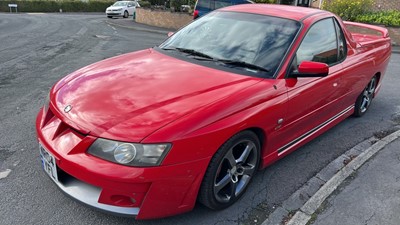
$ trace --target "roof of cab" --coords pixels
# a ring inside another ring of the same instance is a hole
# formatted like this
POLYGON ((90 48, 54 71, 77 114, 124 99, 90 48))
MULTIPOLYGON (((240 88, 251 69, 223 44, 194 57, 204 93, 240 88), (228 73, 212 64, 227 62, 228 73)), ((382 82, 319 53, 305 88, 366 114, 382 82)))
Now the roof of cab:
POLYGON ((317 9, 305 7, 291 6, 286 5, 268 4, 243 4, 239 5, 236 5, 219 9, 219 11, 228 11, 243 12, 259 14, 274 16, 279 17, 286 18, 298 21, 300 21, 309 16, 317 14, 325 13, 329 13, 329 12, 317 9))

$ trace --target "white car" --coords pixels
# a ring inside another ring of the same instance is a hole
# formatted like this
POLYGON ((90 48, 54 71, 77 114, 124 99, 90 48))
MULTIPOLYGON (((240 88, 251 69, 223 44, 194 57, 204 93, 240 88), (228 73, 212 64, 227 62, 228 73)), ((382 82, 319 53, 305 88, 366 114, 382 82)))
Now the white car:
POLYGON ((106 14, 108 18, 117 17, 122 17, 126 18, 135 14, 136 12, 136 7, 140 7, 139 3, 136 1, 118 1, 106 9, 106 14))

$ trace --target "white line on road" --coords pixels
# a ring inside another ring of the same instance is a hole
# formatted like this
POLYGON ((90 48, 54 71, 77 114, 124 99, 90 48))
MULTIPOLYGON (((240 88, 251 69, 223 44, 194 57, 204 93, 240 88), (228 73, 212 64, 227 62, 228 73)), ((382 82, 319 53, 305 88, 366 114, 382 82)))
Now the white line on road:
POLYGON ((87 32, 88 28, 86 27, 82 27, 76 34, 81 36, 82 35, 87 32))

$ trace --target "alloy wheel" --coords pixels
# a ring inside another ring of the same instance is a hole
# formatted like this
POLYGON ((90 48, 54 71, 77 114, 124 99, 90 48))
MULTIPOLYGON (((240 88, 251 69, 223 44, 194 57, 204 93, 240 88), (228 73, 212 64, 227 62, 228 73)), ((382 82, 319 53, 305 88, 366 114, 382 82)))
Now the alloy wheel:
POLYGON ((366 112, 370 105, 376 88, 376 79, 375 77, 371 79, 371 80, 368 84, 364 90, 362 98, 362 101, 360 105, 360 109, 361 113, 362 113, 366 112))
POLYGON ((214 196, 217 201, 221 203, 227 203, 233 198, 237 197, 243 192, 250 181, 253 174, 256 169, 257 161, 257 148, 255 143, 249 140, 242 140, 237 143, 227 151, 218 167, 216 176, 215 177, 213 191, 214 189, 214 196))

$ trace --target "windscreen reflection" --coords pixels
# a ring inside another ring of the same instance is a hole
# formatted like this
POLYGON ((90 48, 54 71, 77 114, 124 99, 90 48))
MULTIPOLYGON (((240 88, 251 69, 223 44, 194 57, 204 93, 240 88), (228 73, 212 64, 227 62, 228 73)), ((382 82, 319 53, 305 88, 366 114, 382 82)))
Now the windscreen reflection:
POLYGON ((233 12, 216 11, 195 21, 175 34, 159 46, 162 48, 179 48, 192 49, 220 60, 234 60, 247 62, 268 69, 271 76, 275 73, 294 38, 299 30, 300 25, 297 21, 263 15, 233 12))

